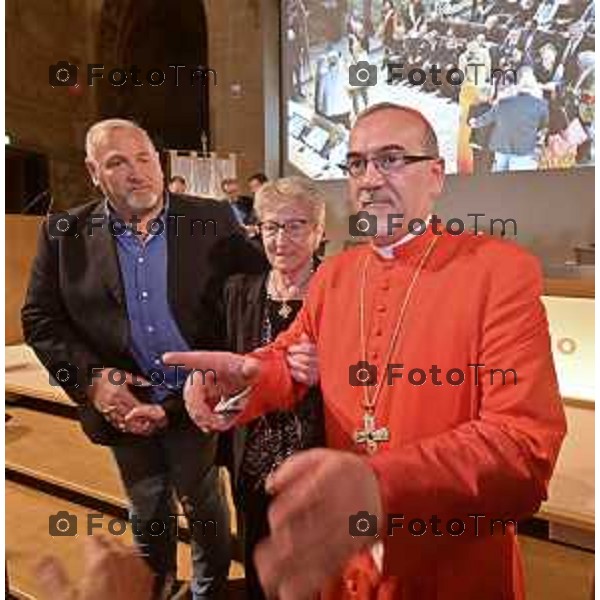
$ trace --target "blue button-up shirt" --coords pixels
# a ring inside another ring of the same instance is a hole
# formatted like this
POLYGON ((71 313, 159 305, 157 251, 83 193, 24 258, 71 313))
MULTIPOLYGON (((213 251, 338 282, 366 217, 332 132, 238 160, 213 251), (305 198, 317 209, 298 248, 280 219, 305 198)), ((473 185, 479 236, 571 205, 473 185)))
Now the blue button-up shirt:
MULTIPOLYGON (((168 195, 165 207, 159 218, 163 221, 163 231, 157 235, 150 235, 144 240, 128 227, 122 235, 115 236, 130 326, 130 352, 144 376, 155 384, 152 388, 152 398, 159 403, 170 393, 180 392, 185 381, 184 369, 162 364, 162 354, 168 351, 190 351, 189 347, 182 335, 171 311, 168 301, 167 256, 167 228, 165 216, 168 212, 168 195)), ((114 213, 107 203, 109 215, 114 218, 114 213)), ((138 223, 137 228, 141 231, 138 223)))

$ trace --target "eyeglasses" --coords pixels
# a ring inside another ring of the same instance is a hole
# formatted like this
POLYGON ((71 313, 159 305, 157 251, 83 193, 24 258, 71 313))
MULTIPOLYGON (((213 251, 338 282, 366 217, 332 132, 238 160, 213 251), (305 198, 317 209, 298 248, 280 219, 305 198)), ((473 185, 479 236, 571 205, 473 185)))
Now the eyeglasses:
POLYGON ((438 160, 437 157, 422 155, 410 155, 398 150, 378 153, 370 157, 366 156, 354 155, 349 156, 345 163, 338 165, 344 172, 352 177, 359 177, 364 176, 367 170, 368 163, 371 161, 380 174, 387 175, 399 171, 409 164, 429 160, 438 160))
POLYGON ((311 228, 311 224, 306 219, 295 219, 283 223, 279 223, 275 221, 267 221, 259 223, 260 232, 264 238, 272 238, 277 236, 279 231, 282 230, 289 238, 298 239, 305 237, 311 228))

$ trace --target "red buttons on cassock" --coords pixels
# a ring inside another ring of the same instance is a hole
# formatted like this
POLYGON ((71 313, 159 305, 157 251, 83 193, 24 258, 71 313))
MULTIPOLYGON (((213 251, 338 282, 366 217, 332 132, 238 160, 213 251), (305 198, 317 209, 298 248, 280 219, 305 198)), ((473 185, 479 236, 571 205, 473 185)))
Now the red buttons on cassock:
POLYGON ((385 305, 381 304, 377 306, 376 310, 380 313, 385 313, 387 309, 385 305))
POLYGON ((347 590, 350 594, 354 595, 358 593, 358 584, 354 578, 350 579, 350 578, 345 580, 345 585, 347 590))

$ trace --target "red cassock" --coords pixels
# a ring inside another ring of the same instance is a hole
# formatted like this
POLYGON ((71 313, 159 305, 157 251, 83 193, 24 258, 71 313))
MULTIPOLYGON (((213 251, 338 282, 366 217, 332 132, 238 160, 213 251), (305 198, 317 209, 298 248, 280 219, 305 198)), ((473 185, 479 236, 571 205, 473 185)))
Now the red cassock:
POLYGON ((241 420, 246 421, 266 411, 291 406, 302 390, 291 381, 284 350, 305 332, 317 345, 329 448, 365 453, 379 480, 386 523, 378 525, 384 546, 383 573, 377 568, 368 551, 351 560, 342 576, 328 584, 322 596, 333 599, 358 598, 417 600, 464 599, 506 600, 524 597, 523 575, 515 528, 491 521, 518 519, 534 514, 543 500, 566 428, 551 352, 547 320, 541 300, 542 278, 537 260, 516 245, 483 234, 440 235, 414 287, 401 333, 390 357, 395 377, 389 382, 384 362, 409 282, 435 234, 432 229, 396 248, 394 257, 386 260, 367 243, 327 260, 314 276, 303 308, 293 325, 269 346, 256 352, 266 362, 241 420), (377 383, 382 386, 375 408, 375 426, 389 428, 389 438, 370 456, 354 437, 363 427, 363 387, 350 384, 352 366, 364 359, 378 368, 377 383), (367 256, 366 287, 366 357, 361 350, 359 316, 361 277, 367 256), (403 516, 398 527, 389 535, 386 522, 392 514, 403 516))

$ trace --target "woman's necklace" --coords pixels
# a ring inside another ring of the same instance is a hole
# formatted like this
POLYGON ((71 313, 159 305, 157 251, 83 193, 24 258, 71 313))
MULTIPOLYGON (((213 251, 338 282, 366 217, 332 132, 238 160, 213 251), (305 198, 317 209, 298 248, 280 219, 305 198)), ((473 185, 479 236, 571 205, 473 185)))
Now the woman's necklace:
POLYGON ((311 266, 310 270, 300 281, 280 287, 278 274, 275 270, 271 270, 267 287, 267 292, 268 296, 271 300, 283 302, 277 313, 283 318, 288 319, 293 310, 288 303, 288 302, 294 299, 302 299, 307 285, 315 269, 311 266))

